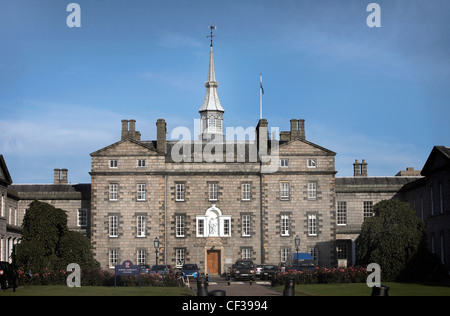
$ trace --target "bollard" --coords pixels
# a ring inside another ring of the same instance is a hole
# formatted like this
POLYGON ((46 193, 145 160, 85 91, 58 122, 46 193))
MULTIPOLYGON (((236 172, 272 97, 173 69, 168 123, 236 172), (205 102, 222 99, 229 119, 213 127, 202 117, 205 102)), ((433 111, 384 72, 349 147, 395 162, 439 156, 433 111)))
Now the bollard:
POLYGON ((206 279, 198 277, 197 280, 197 296, 208 296, 207 285, 206 279))
POLYGON ((226 296, 226 291, 222 290, 213 290, 215 291, 210 291, 208 294, 208 296, 226 296))
POLYGON ((388 294, 390 287, 383 285, 379 286, 381 287, 374 286, 372 289, 372 293, 371 296, 389 296, 388 294))
POLYGON ((230 270, 228 270, 227 273, 227 285, 230 286, 231 278, 230 270))
POLYGON ((293 276, 289 276, 286 278, 285 287, 285 288, 283 292, 283 296, 294 296, 295 294, 295 279, 293 276))

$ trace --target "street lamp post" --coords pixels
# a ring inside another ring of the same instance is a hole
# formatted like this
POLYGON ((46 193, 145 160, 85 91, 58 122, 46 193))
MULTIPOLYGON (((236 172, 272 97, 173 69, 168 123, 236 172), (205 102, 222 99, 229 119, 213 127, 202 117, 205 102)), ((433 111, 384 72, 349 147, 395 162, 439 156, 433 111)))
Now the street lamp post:
POLYGON ((156 270, 157 272, 155 273, 159 274, 158 265, 158 259, 159 245, 159 241, 157 237, 155 237, 154 242, 155 251, 156 255, 156 270))
POLYGON ((295 242, 296 250, 297 254, 296 263, 297 269, 298 271, 299 255, 299 251, 300 241, 300 237, 297 235, 294 240, 295 242))

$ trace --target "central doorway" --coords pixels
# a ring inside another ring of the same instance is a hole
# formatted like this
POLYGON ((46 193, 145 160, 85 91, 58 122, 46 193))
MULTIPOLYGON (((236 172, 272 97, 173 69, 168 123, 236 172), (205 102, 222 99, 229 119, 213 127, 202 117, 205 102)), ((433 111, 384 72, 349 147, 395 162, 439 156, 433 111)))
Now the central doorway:
POLYGON ((215 274, 217 274, 216 275, 221 273, 220 268, 220 250, 208 250, 207 253, 207 269, 206 273, 210 272, 210 275, 215 274))

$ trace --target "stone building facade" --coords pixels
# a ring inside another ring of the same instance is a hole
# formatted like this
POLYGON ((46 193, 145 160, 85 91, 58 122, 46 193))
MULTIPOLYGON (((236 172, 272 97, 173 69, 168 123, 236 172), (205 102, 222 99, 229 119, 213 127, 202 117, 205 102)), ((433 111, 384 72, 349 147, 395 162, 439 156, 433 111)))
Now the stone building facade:
POLYGON ((31 202, 36 199, 42 202, 50 204, 56 208, 59 208, 67 212, 68 217, 67 222, 69 230, 77 231, 87 236, 90 236, 90 226, 91 184, 74 184, 68 182, 68 169, 54 169, 54 180, 52 184, 14 184, 9 187, 18 194, 19 198, 18 207, 20 211, 18 214, 19 223, 22 223, 25 214, 31 202))
POLYGON ((211 45, 205 98, 199 110, 198 139, 167 140, 167 122, 163 119, 156 120, 157 140, 143 140, 140 132, 136 130, 136 120, 122 120, 120 138, 117 142, 91 153, 91 184, 69 184, 66 169, 54 169, 54 184, 13 184, 3 160, 0 176, 0 188, 2 211, 0 217, 1 259, 7 259, 13 243, 20 241, 20 225, 29 203, 34 199, 49 203, 68 212, 69 228, 82 232, 90 237, 94 255, 104 269, 110 269, 126 260, 131 260, 135 263, 154 265, 157 255, 159 263, 178 267, 185 263, 197 263, 202 270, 215 274, 222 273, 238 259, 247 257, 255 262, 276 264, 287 260, 296 250, 294 239, 298 235, 301 242, 299 252, 310 252, 319 266, 350 265, 355 263, 355 242, 365 218, 373 216, 373 205, 382 200, 396 198, 410 202, 430 227, 429 245, 449 267, 450 255, 450 208, 449 148, 439 146, 434 149, 421 173, 410 168, 391 177, 370 177, 366 160, 354 162, 354 177, 336 177, 335 160, 336 153, 307 140, 304 119, 291 119, 289 132, 270 129, 267 119, 260 119, 256 128, 243 131, 254 133, 254 140, 227 140, 224 130, 225 109, 221 104, 218 96, 213 49, 211 45), (156 237, 160 245, 156 255, 154 244, 156 237))
POLYGON ((19 217, 19 198, 17 192, 11 189, 12 179, 9 172, 3 155, 0 155, 0 261, 12 262, 11 255, 14 245, 20 242, 22 234, 21 223, 22 223, 19 217))

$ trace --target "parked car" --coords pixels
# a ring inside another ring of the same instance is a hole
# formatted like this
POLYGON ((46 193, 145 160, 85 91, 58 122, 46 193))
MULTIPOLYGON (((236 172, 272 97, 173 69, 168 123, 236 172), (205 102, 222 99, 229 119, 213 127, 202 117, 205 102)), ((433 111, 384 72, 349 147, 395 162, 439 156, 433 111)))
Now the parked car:
POLYGON ((255 275, 256 277, 260 277, 261 276, 261 272, 264 266, 265 265, 258 264, 260 265, 256 265, 255 270, 255 275))
POLYGON ((150 266, 148 265, 141 265, 141 274, 149 274, 150 270, 150 266))
POLYGON ((14 272, 13 266, 10 263, 6 262, 0 262, 0 288, 3 289, 8 289, 8 288, 13 286, 15 281, 15 287, 17 287, 17 277, 16 279, 17 274, 15 270, 14 272))
POLYGON ((265 264, 261 272, 260 278, 263 280, 268 279, 270 280, 272 276, 273 275, 277 273, 278 273, 279 269, 277 265, 273 265, 267 264, 266 266, 265 264))
POLYGON ((253 277, 254 277, 255 267, 252 260, 248 259, 239 259, 241 260, 237 260, 234 266, 234 271, 233 275, 235 280, 242 279, 249 279, 253 277))
POLYGON ((280 272, 282 273, 286 272, 286 262, 280 262, 278 266, 280 272))
POLYGON ((172 266, 166 265, 153 265, 150 270, 149 273, 152 274, 165 274, 172 273, 173 271, 171 267, 172 266))
POLYGON ((183 264, 182 268, 181 270, 184 277, 188 277, 189 278, 191 277, 196 278, 198 277, 199 269, 197 265, 198 264, 183 264))

